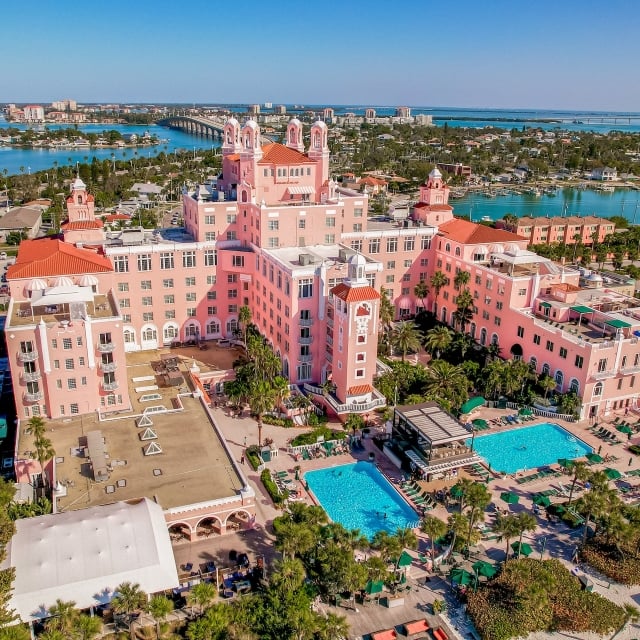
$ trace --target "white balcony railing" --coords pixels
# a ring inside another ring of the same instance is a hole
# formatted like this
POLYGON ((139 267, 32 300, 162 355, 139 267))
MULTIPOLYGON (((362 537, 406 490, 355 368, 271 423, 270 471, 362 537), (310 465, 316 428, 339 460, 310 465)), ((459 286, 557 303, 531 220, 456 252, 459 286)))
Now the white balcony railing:
POLYGON ((119 388, 119 383, 116 381, 112 381, 110 382, 104 382, 103 381, 102 386, 105 391, 113 391, 119 388))
POLYGON ((40 391, 31 392, 27 392, 24 394, 24 398, 26 402, 35 402, 39 401, 43 399, 44 395, 43 391, 39 390, 40 391))
POLYGON ((313 357, 312 355, 300 355, 298 359, 299 359, 300 362, 305 363, 311 362, 313 357))
POLYGON ((602 371, 594 372, 591 377, 595 380, 601 380, 610 378, 615 377, 616 373, 613 369, 609 371, 602 371))
POLYGON ((32 350, 24 352, 22 351, 18 352, 18 360, 22 362, 32 362, 38 359, 39 355, 38 350, 32 350))
POLYGON ((115 348, 115 344, 112 342, 102 342, 97 344, 97 350, 102 353, 109 353, 113 352, 115 348))
POLYGON ((41 379, 41 373, 40 371, 36 371, 30 372, 24 371, 21 376, 23 381, 28 383, 29 382, 33 382, 41 379))
POLYGON ((115 362, 100 362, 100 367, 103 372, 107 373, 114 372, 117 368, 117 363, 115 362))
POLYGON ((302 345, 310 345, 314 339, 310 336, 306 337, 299 337, 298 342, 302 345))
POLYGON ((303 327, 311 327, 313 324, 314 320, 311 318, 300 318, 299 321, 299 325, 303 327))

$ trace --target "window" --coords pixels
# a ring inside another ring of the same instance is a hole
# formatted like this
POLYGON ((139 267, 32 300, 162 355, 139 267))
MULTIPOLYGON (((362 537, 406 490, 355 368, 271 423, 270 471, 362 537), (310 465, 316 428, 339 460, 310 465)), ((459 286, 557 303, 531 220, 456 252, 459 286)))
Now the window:
POLYGON ((583 366, 584 359, 583 356, 577 355, 576 355, 575 359, 575 363, 574 363, 577 368, 581 369, 583 366))
POLYGON ((152 281, 150 280, 145 280, 141 281, 141 289, 144 290, 151 290, 152 288, 152 281))
POLYGON ((413 251, 415 247, 415 237, 405 237, 404 242, 404 251, 413 251))
POLYGON ((545 347, 547 351, 553 352, 554 347, 554 343, 551 341, 547 340, 546 343, 546 347, 545 347))
POLYGON ((128 256, 114 256, 114 268, 115 272, 122 273, 129 271, 128 260, 128 256))
POLYGON ((305 229, 306 227, 306 223, 305 219, 299 219, 298 222, 298 228, 301 229, 305 229))
POLYGON ((138 271, 149 271, 152 269, 151 260, 151 254, 139 254, 137 258, 138 271))
POLYGON ((196 280, 195 276, 185 277, 185 285, 188 286, 195 286, 196 284, 196 280))
POLYGON ((305 278, 298 281, 298 298, 309 298, 313 296, 313 278, 305 278))
POLYGON ((152 322, 153 320, 153 312, 144 312, 143 315, 143 321, 148 322, 152 322))
POLYGON ((562 390, 563 384, 564 376, 562 371, 558 370, 555 375, 555 380, 557 385, 560 390, 562 390))
POLYGON ((236 283, 238 280, 237 274, 228 274, 227 278, 227 282, 230 283, 236 283))
POLYGON ((431 245, 431 238, 427 236, 422 236, 421 239, 421 250, 430 249, 431 245))
POLYGON ((503 302, 501 301, 496 301, 496 309, 498 310, 502 310, 503 308, 503 302))
POLYGON ((494 323, 496 326, 500 326, 501 324, 501 319, 499 316, 495 316, 494 319, 494 323))
POLYGON ((196 308, 187 308, 187 316, 190 317, 195 317, 196 315, 196 308))
POLYGON ((354 217, 362 217, 363 215, 363 208, 356 207, 355 209, 354 207, 354 214, 353 212, 354 217))
POLYGON ((165 319, 175 319, 176 315, 175 310, 166 310, 165 313, 165 319))
MULTIPOLYGON (((238 290, 236 289, 229 289, 227 292, 227 294, 228 298, 233 299, 237 298, 238 296, 238 290)), ((195 300, 195 293, 194 295, 194 302, 195 300)))
POLYGON ((160 268, 163 270, 170 270, 174 269, 174 256, 172 252, 162 252, 160 255, 160 268))
POLYGON ((607 358, 603 358, 599 360, 598 365, 598 372, 605 372, 607 369, 607 358))
POLYGON ((387 238, 387 252, 391 253, 393 252, 397 252, 398 248, 398 241, 397 237, 393 237, 391 238, 387 238))
POLYGON ((145 306, 153 306, 153 298, 150 296, 143 296, 142 299, 142 305, 145 306))
POLYGON ((214 231, 207 231, 209 232, 205 232, 205 241, 215 241, 216 239, 216 232, 214 231))
POLYGON ((210 321, 206 326, 206 333, 211 334, 216 334, 220 333, 220 325, 218 321, 210 321))
POLYGON ((410 288, 408 287, 403 287, 401 290, 401 295, 405 296, 410 295, 410 288))
POLYGON ((541 341, 541 336, 538 334, 534 334, 533 339, 533 343, 537 345, 540 345, 541 341))
POLYGON ((233 255, 232 258, 232 266, 237 267, 244 267, 245 265, 245 261, 244 256, 240 255, 233 255))
POLYGON ((206 281, 207 285, 215 285, 217 282, 217 276, 215 275, 207 275, 207 279, 206 281))
POLYGON ((567 350, 565 347, 560 347, 559 351, 559 355, 561 358, 566 359, 568 351, 567 350))
POLYGON ((389 270, 395 269, 396 263, 395 265, 395 260, 393 260, 387 262, 387 269, 391 269, 389 270))
POLYGON ((228 305, 228 312, 231 313, 237 313, 238 309, 238 305, 236 304, 232 304, 228 305))
POLYGON ((217 252, 214 250, 206 250, 204 253, 204 266, 217 266, 217 252))
POLYGON ((412 260, 404 260, 404 268, 409 268, 412 266, 413 262, 412 260))
POLYGON ((362 246, 363 242, 360 238, 359 240, 353 240, 351 243, 351 247, 354 251, 361 252, 362 250, 362 246))
POLYGON ((227 240, 232 241, 236 240, 237 239, 237 235, 235 231, 228 231, 227 230, 226 235, 227 240))
POLYGON ((194 249, 189 251, 184 251, 182 255, 182 262, 184 268, 192 268, 196 267, 196 253, 194 249))
POLYGON ((207 313, 210 317, 211 316, 217 315, 217 306, 208 306, 207 309, 207 313))
POLYGON ((122 282, 118 283, 118 291, 121 292, 128 292, 129 290, 129 284, 125 282, 122 282))
POLYGON ((603 386, 602 382, 598 382, 594 385, 593 394, 594 397, 598 397, 602 395, 603 387, 603 386))
POLYGON ((83 357, 79 357, 79 366, 85 366, 85 358, 83 357))
POLYGON ((335 243, 335 234, 325 234, 324 244, 331 244, 335 243))
POLYGON ((63 349, 68 350, 72 349, 72 339, 70 338, 63 338, 63 349))
POLYGON ((214 289, 214 291, 211 291, 207 292, 207 299, 210 300, 216 300, 217 298, 217 293, 214 289))
POLYGON ((527 292, 527 289, 525 288, 523 289, 519 289, 518 292, 518 296, 525 296, 527 292))
POLYGON ((277 220, 269 220, 267 225, 267 229, 270 231, 278 231, 279 229, 279 221, 277 220))
POLYGON ((518 326, 517 329, 517 336, 521 338, 525 337, 524 336, 524 327, 520 326, 518 326))
POLYGON ((579 382, 576 378, 572 378, 569 385, 569 392, 572 392, 578 395, 579 395, 579 382))
POLYGON ((279 246, 279 238, 277 237, 270 237, 268 240, 268 247, 271 248, 278 248, 279 246))
POLYGON ((120 299, 120 307, 123 308, 129 308, 130 306, 130 299, 128 298, 122 298, 124 299, 120 299))
POLYGON ((174 281, 171 277, 170 279, 163 279, 163 288, 173 288, 174 286, 174 281))
POLYGON ((171 305, 175 304, 175 298, 174 294, 164 295, 164 303, 167 304, 171 304, 171 305))
POLYGON ((355 377, 358 378, 364 378, 365 376, 365 369, 356 369, 355 373, 355 377))
POLYGON ((65 369, 68 370, 73 370, 74 368, 74 360, 72 359, 65 359, 65 369))
POLYGON ((72 390, 77 388, 77 382, 75 378, 69 378, 67 381, 67 385, 68 389, 72 390))
POLYGON ((215 223, 215 216, 213 215, 205 215, 205 224, 210 225, 216 224, 215 223))
POLYGON ((196 292, 187 292, 185 298, 187 302, 195 302, 196 300, 196 292))
POLYGON ((131 315, 129 314, 123 314, 122 317, 124 322, 131 322, 131 315))
POLYGON ((376 254, 380 252, 380 238, 376 238, 374 239, 369 240, 369 253, 374 254, 376 254))
POLYGON ((70 406, 70 413, 73 415, 79 414, 79 405, 76 403, 71 403, 70 406))
POLYGON ((357 224, 353 224, 353 231, 356 232, 361 232, 363 228, 363 227, 362 223, 355 223, 357 224))

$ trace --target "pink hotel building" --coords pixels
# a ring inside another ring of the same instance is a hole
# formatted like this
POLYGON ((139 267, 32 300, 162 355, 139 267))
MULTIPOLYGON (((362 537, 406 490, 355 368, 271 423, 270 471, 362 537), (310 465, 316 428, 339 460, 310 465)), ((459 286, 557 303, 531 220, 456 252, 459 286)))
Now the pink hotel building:
POLYGON ((594 416, 637 404, 636 375, 640 375, 640 312, 634 300, 610 290, 594 277, 585 290, 578 287, 579 273, 527 251, 527 239, 507 231, 492 229, 454 218, 447 186, 437 168, 431 174, 409 219, 402 225, 367 220, 367 196, 340 187, 330 178, 326 123, 317 122, 311 127, 309 148, 304 150, 302 124, 294 119, 288 125, 285 143, 263 144, 257 124, 250 120, 242 126, 233 118, 224 127, 222 173, 215 182, 183 193, 184 229, 107 231, 95 216, 93 198, 79 178, 72 184, 62 239, 41 239, 22 242, 16 263, 8 272, 11 300, 5 329, 19 418, 40 415, 54 417, 129 409, 125 362, 127 352, 155 349, 178 340, 227 338, 237 329, 239 307, 249 305, 254 321, 281 358, 283 373, 338 414, 369 411, 386 403, 374 387, 380 289, 385 288, 396 307, 398 318, 411 317, 423 303, 412 294, 415 285, 440 270, 451 278, 435 299, 433 290, 424 303, 444 321, 452 324, 457 292, 452 283, 457 270, 470 271, 475 307, 469 330, 480 343, 499 342, 505 357, 523 358, 556 379, 558 391, 576 390, 584 400, 582 416, 594 416), (324 399, 320 386, 330 376, 336 392, 324 399))

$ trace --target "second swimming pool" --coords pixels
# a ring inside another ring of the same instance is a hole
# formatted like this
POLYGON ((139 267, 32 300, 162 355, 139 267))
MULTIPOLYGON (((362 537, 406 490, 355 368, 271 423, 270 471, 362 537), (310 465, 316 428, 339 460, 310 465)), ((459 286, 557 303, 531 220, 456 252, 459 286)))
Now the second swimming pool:
MULTIPOLYGON (((552 464, 561 458, 573 459, 582 457, 593 451, 591 447, 555 423, 541 423, 535 425, 474 437, 474 450, 489 463, 492 469, 497 472, 513 473, 517 471, 526 470, 552 464)), ((471 445, 471 438, 466 443, 471 445)))

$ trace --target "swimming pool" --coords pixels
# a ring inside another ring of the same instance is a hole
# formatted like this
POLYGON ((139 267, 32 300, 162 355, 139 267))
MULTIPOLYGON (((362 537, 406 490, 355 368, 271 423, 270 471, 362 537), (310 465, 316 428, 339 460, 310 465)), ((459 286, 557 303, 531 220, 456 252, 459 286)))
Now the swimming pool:
MULTIPOLYGON (((493 470, 508 473, 540 467, 557 462, 561 458, 573 459, 582 457, 593 451, 591 447, 555 423, 542 423, 535 425, 474 437, 474 450, 490 464, 493 470)), ((471 438, 466 443, 471 445, 471 438)))
POLYGON ((392 534, 399 528, 416 525, 419 517, 371 462, 359 462, 308 472, 303 476, 311 490, 332 521, 340 523, 347 529, 359 529, 361 533, 371 539, 377 531, 384 530, 392 534))

